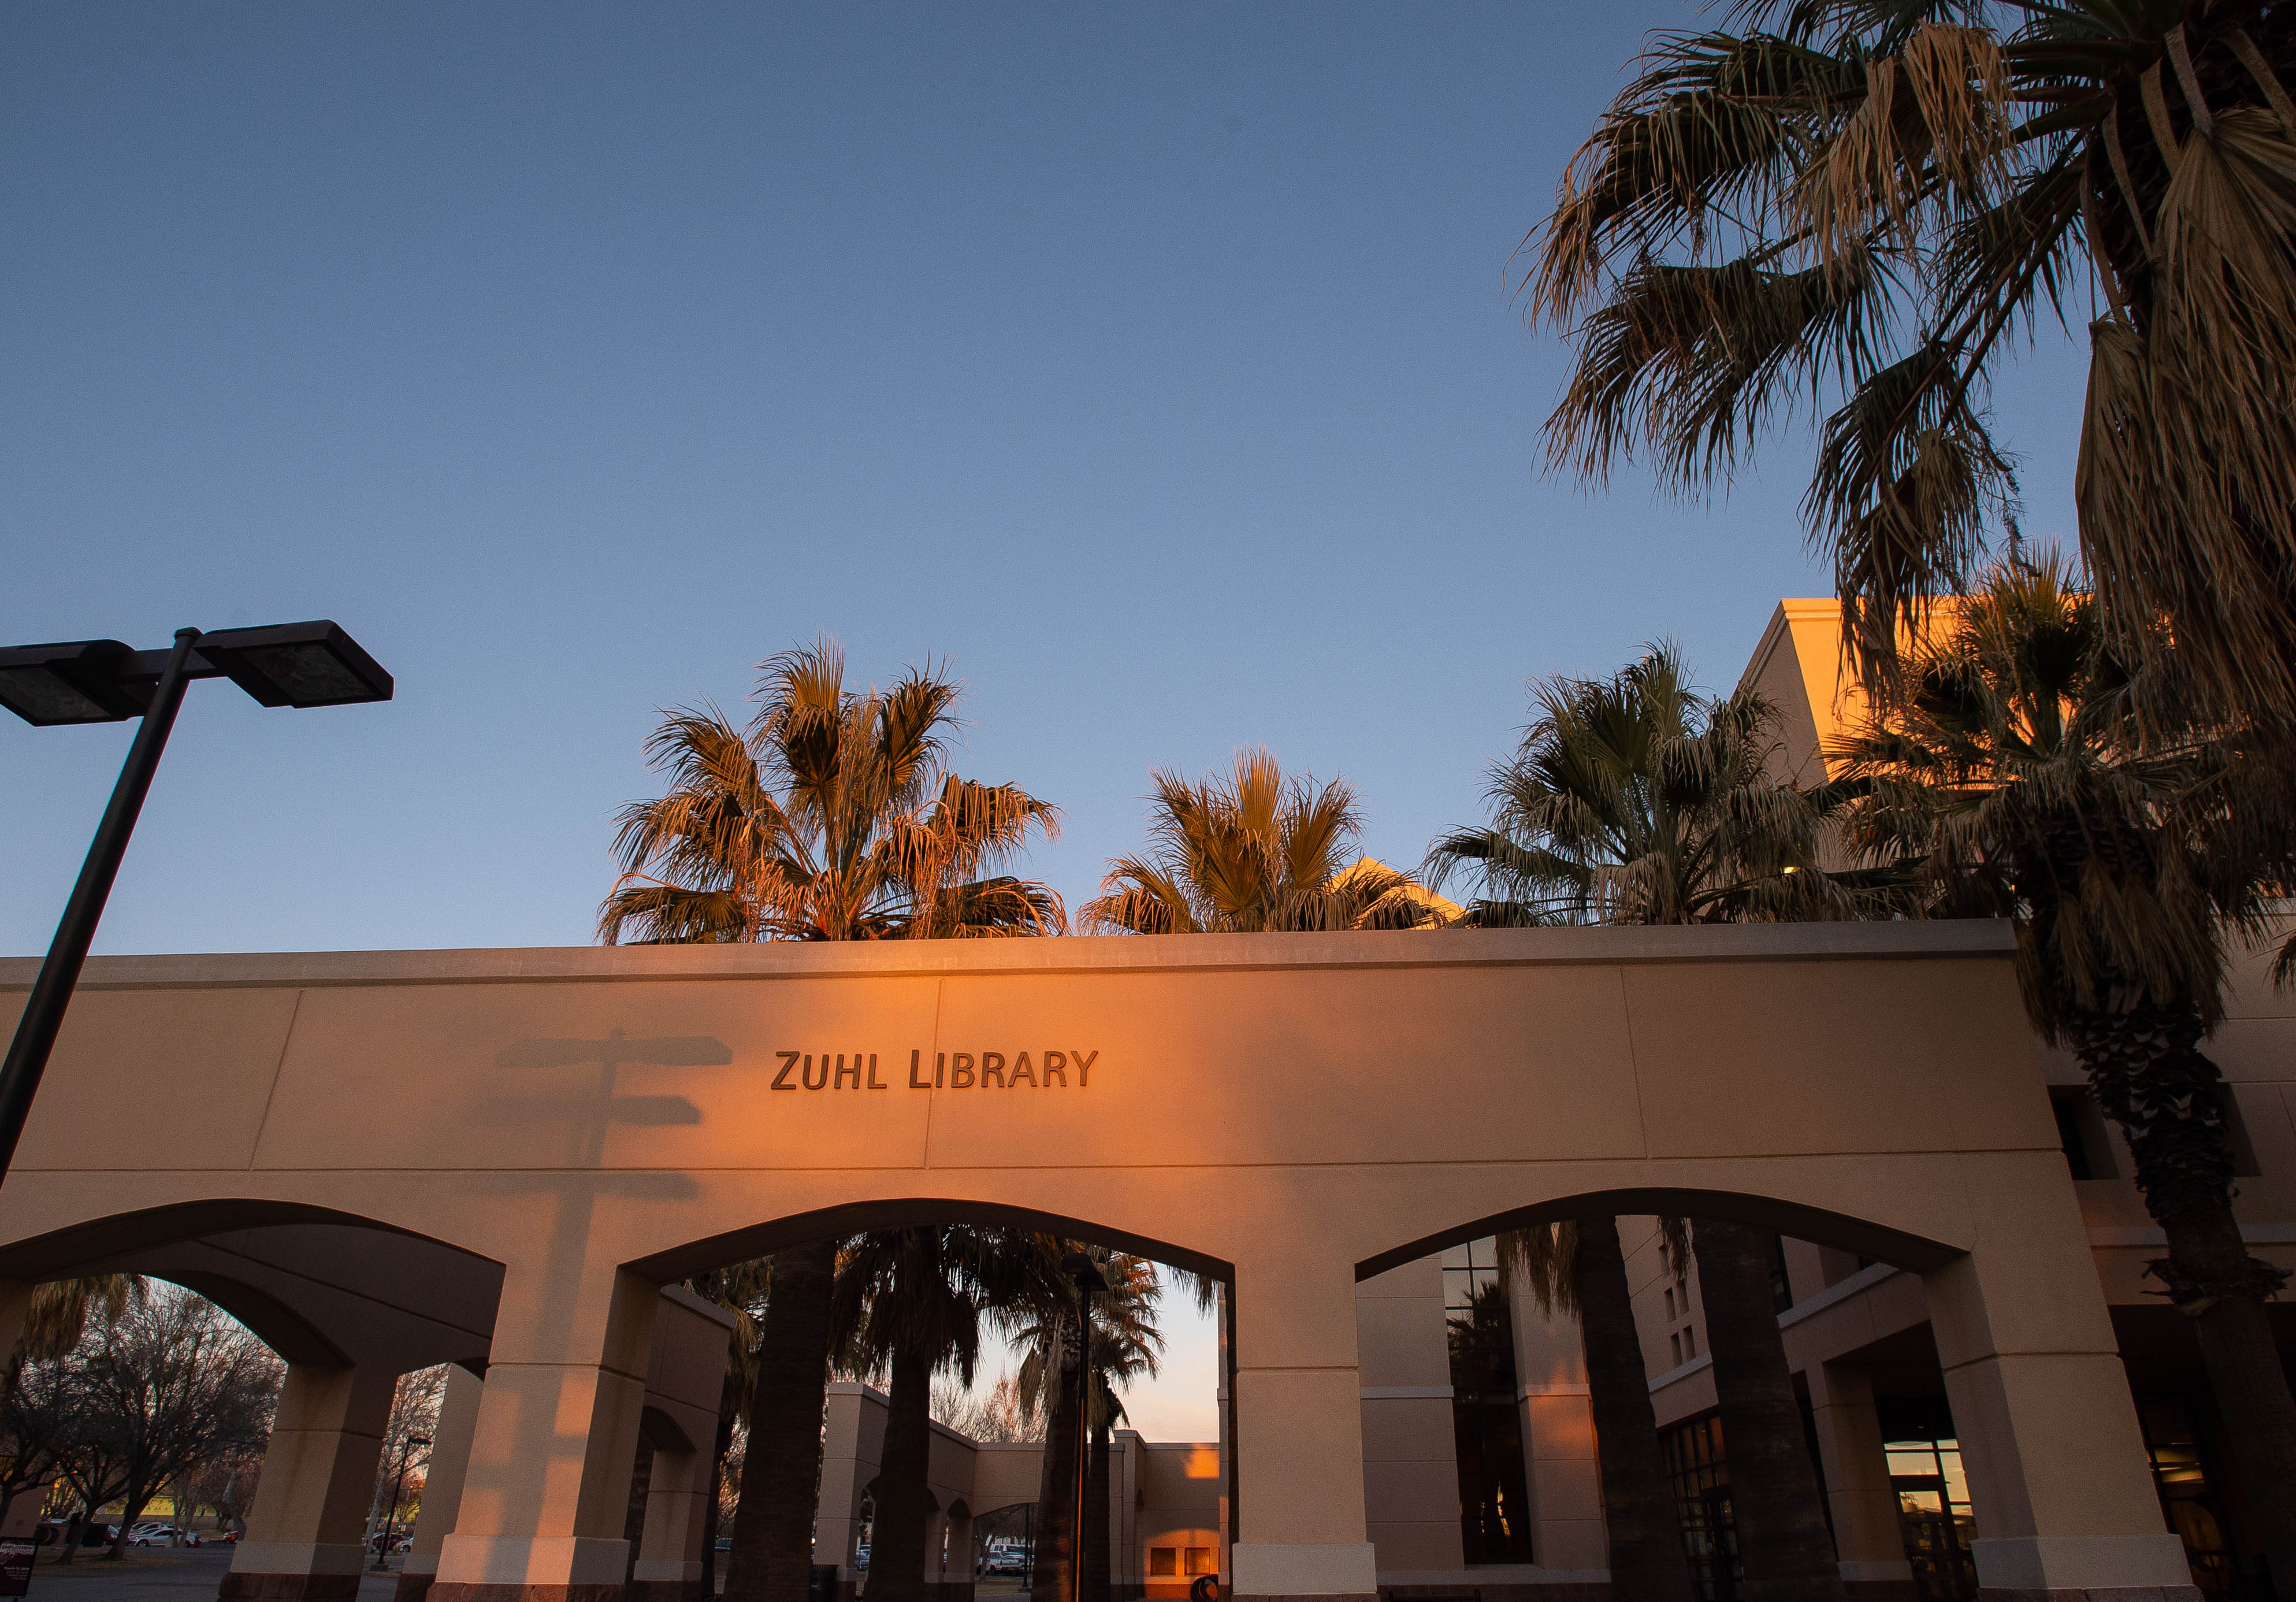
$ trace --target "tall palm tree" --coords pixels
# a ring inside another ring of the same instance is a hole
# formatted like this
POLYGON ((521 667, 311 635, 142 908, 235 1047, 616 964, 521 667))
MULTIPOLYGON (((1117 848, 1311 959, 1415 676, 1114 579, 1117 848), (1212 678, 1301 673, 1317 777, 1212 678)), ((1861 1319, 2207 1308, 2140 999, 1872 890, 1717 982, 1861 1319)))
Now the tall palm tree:
POLYGON ((706 1598, 717 1596, 717 1551, 722 1475, 735 1429, 755 1391, 760 1368, 759 1327, 769 1302, 772 1282, 771 1258, 738 1261, 688 1278, 686 1287, 732 1313, 734 1320, 728 1333, 728 1360, 724 1373, 703 1515, 701 1592, 706 1598))
POLYGON ((1501 1237, 1502 1261, 1547 1315, 1577 1317, 1582 1334, 1614 1593, 1641 1602, 1690 1602, 1696 1594, 1651 1404, 1647 1375, 1615 1217, 1594 1216, 1509 1233, 1501 1237))
POLYGON ((1094 1295, 1089 1419, 1090 1457, 1087 1470, 1083 1544, 1086 1602, 1111 1602, 1112 1574, 1111 1533, 1110 1514, 1112 1431, 1117 1419, 1126 1415, 1119 1392, 1137 1379, 1155 1376, 1165 1342, 1154 1317, 1162 1294, 1156 1267, 1145 1259, 1109 1251, 1100 1263, 1110 1290, 1094 1295))
POLYGON ((825 638, 762 663, 756 717, 740 732, 715 708, 671 711, 646 743, 649 765, 671 776, 668 794, 623 809, 614 844, 624 874, 600 911, 602 938, 682 942, 958 937, 1057 932, 1065 919, 1058 897, 1046 886, 995 872, 1023 847, 1031 830, 1055 837, 1058 809, 1013 785, 986 785, 959 777, 946 766, 960 685, 943 670, 910 670, 887 690, 847 688, 841 647, 825 638))
MULTIPOLYGON (((1103 1588, 1109 1570, 1104 1527, 1095 1528, 1094 1509, 1106 1505, 1106 1429, 1121 1408, 1113 1390, 1138 1373, 1152 1373, 1163 1343, 1153 1317, 1160 1294, 1155 1265, 1108 1247, 1037 1236, 1039 1253, 1026 1286, 993 1314, 1008 1338, 1024 1352, 1015 1386, 1024 1417, 1046 1417, 1036 1524, 1033 1593, 1038 1602, 1063 1602, 1074 1593, 1074 1564, 1084 1564, 1088 1591, 1097 1569, 1103 1588), (1062 1265, 1075 1252, 1090 1257, 1111 1289, 1091 1299, 1094 1412, 1080 1421, 1078 1409, 1084 1390, 1075 1286, 1062 1265), (1079 1532, 1073 1519, 1080 1468, 1078 1453, 1088 1431, 1098 1462, 1080 1466, 1086 1487, 1086 1527, 1079 1532)), ((1211 1283, 1185 1271, 1165 1269, 1204 1307, 1213 1295, 1211 1283)))
POLYGON ((928 1483, 931 1377, 945 1369, 969 1387, 978 1360, 982 1306, 1015 1294, 1034 1243, 1021 1232, 958 1226, 927 1226, 873 1232, 856 1238, 840 1261, 832 1302, 832 1338, 855 1372, 890 1371, 887 1425, 875 1487, 869 1590, 873 1602, 922 1602, 925 1534, 933 1506, 928 1483))
MULTIPOLYGON (((956 776, 947 765, 960 685, 944 670, 910 670, 887 690, 848 688, 841 648, 826 637, 762 662, 754 717, 742 731, 714 708, 670 711, 646 743, 649 765, 670 776, 668 793, 623 809, 613 849, 624 872, 600 910, 601 938, 672 942, 968 937, 1055 932, 1065 924, 1060 899, 1046 886, 997 872, 1036 832, 1055 834, 1058 810, 1013 785, 985 785, 956 776)), ((832 1237, 777 1253, 758 1341, 758 1380, 748 1396, 749 1447, 726 1592, 731 1602, 803 1602, 809 1580, 838 1240, 832 1237)))
MULTIPOLYGON (((1858 909, 1858 878, 1822 869, 1818 850, 1826 816, 1819 799, 1771 773, 1778 715, 1764 697, 1742 689, 1725 699, 1701 698, 1676 647, 1661 644, 1606 681, 1556 678, 1536 686, 1539 712, 1513 760, 1493 770, 1493 825, 1455 831, 1431 847, 1426 873, 1432 887, 1464 867, 1480 875, 1483 891, 1467 920, 1484 926, 1554 922, 1671 924, 1848 917, 1858 909)), ((1741 1226, 1701 1220, 1696 1234, 1742 1553, 1750 1589, 1765 1597, 1839 1600, 1841 1584, 1764 1272, 1758 1292, 1734 1271, 1739 1259, 1766 1244, 1741 1226)), ((1622 1339, 1616 1317, 1629 1297, 1612 1220, 1579 1220, 1572 1255, 1575 1299, 1606 1325, 1603 1335, 1582 1324, 1597 1415, 1613 1418, 1620 1434, 1598 1442, 1612 1524, 1614 1568, 1647 1578, 1652 1595, 1680 1597, 1685 1581, 1657 1534, 1671 1496, 1650 1477, 1654 1428, 1636 1352, 1595 1351, 1595 1342, 1622 1339)))
POLYGON ((1229 770, 1193 783, 1171 770, 1154 770, 1150 852, 1111 861, 1098 896, 1082 909, 1081 923, 1091 931, 1150 933, 1226 932, 1410 927, 1431 920, 1431 911, 1408 877, 1354 856, 1363 821, 1353 789, 1340 779, 1318 787, 1311 777, 1283 775, 1275 759, 1262 748, 1239 751, 1229 770))
POLYGON ((2296 1596, 2296 1408, 2264 1310, 2289 1274, 2247 1253, 2232 1206, 2234 1164, 2223 1110, 2226 1087, 2202 1043, 2222 1017, 2227 939, 2264 937, 2287 883, 2285 776, 2234 733, 2176 716, 2177 686, 2155 668, 2128 669, 2070 565, 2050 556, 1996 565, 1957 619, 1910 652, 1906 695, 1829 754, 1851 803, 1849 841, 1873 859, 1916 861, 1930 914, 2008 916, 2016 921, 2024 999, 2037 1029, 2079 1057, 2102 1110, 2123 1129, 2149 1212, 2167 1235, 2168 1255, 2149 1268, 2192 1322, 2279 1590, 2296 1596))
POLYGON ((2092 357, 2077 481, 2081 548, 2097 580, 2104 626, 2127 661, 2150 661, 2173 639, 2210 712, 2285 731, 2296 716, 2296 9, 2275 0, 2210 4, 2149 0, 1735 0, 1712 30, 1660 33, 1563 176, 1554 211, 1529 239, 1530 315, 1575 341, 1576 366, 1546 431, 1551 461, 1595 478, 1643 451, 1669 485, 1694 492, 1727 481, 1773 424, 1805 406, 1827 414, 1804 509, 1812 541, 1833 554, 1850 642, 1875 683, 1888 677, 1906 615, 1969 579, 1990 530, 2013 526, 2016 480, 1986 411, 1992 374, 2048 319, 2087 323, 2092 357))

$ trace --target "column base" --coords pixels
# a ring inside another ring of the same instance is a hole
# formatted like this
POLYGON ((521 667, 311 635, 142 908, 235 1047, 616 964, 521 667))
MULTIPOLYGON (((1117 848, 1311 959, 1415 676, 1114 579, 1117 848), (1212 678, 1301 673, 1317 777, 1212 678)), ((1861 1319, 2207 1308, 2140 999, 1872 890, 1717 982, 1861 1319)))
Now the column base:
POLYGON ((1611 1583, 1607 1580, 1551 1580, 1486 1582, 1472 1580, 1463 1586, 1413 1585, 1382 1585, 1380 1589, 1381 1602, 1459 1602, 1471 1596, 1478 1602, 1614 1602, 1611 1583))
POLYGON ((219 1582, 218 1602, 356 1602, 360 1582, 360 1574, 293 1573, 233 1571, 227 1571, 219 1582))
POLYGON ((406 1572, 399 1575, 394 1590, 393 1602, 423 1602, 435 1581, 435 1570, 419 1572, 406 1572))
POLYGON ((440 1581, 434 1581, 426 1596, 426 1602, 626 1602, 627 1590, 622 1582, 552 1583, 440 1581))
POLYGON ((627 1593, 628 1602, 699 1602, 702 1596, 701 1563, 697 1560, 641 1559, 635 1563, 627 1593))
POLYGON ((2200 1589, 2188 1584, 2181 1586, 2115 1586, 2035 1589, 1981 1587, 1978 1592, 1979 1602, 2205 1602, 2200 1589))
POLYGON ((242 1540, 234 1551, 233 1566, 219 1581, 218 1602, 355 1602, 367 1554, 358 1544, 242 1540))
POLYGON ((1983 1602, 2201 1602, 2179 1536, 2166 1532, 2144 1535, 1980 1539, 1971 1543, 1983 1602))
POLYGON ((1379 1602, 1374 1547, 1368 1543, 1293 1544, 1238 1542, 1232 1547, 1233 1573, 1228 1577, 1230 1602, 1379 1602))

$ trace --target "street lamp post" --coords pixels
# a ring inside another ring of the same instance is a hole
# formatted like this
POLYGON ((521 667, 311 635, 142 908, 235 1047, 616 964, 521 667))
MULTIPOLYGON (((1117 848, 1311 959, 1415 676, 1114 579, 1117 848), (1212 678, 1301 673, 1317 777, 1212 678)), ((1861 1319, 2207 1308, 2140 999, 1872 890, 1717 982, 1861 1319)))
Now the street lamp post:
POLYGON ((0 1183, 4 1179, 127 846, 190 679, 228 677, 263 705, 304 708, 388 701, 393 694, 393 678, 331 620, 214 632, 181 628, 167 650, 138 652, 115 640, 78 641, 0 649, 0 704, 37 727, 143 719, 0 1071, 0 1183))
POLYGON ((404 1437, 390 1500, 386 1507, 381 1523, 374 1573, 387 1573, 387 1556, 408 1458, 414 1447, 431 1445, 430 1438, 409 1435, 404 1437))
POLYGON ((1066 1254, 1062 1265, 1077 1285, 1079 1340, 1078 1451, 1071 1549, 1071 1592, 1074 1602, 1085 1602, 1086 1511, 1088 1500, 1092 1431, 1089 1418, 1093 1392, 1091 1314, 1091 1295, 1110 1289, 1104 1276, 1088 1254, 1080 1252, 1066 1254))

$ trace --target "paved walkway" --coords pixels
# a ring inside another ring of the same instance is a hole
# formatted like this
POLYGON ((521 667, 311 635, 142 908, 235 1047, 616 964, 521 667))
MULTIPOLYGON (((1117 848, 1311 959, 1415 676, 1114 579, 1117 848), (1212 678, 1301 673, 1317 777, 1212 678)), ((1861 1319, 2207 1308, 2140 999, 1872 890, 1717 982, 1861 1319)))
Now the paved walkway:
MULTIPOLYGON (((135 1549, 119 1564, 102 1562, 93 1549, 83 1553, 72 1565, 58 1567, 42 1562, 34 1572, 28 1602, 211 1602, 231 1562, 233 1548, 222 1545, 183 1549, 135 1549)), ((395 1571, 388 1574, 367 1573, 362 1581, 357 1602, 390 1602, 398 1581, 395 1571)))

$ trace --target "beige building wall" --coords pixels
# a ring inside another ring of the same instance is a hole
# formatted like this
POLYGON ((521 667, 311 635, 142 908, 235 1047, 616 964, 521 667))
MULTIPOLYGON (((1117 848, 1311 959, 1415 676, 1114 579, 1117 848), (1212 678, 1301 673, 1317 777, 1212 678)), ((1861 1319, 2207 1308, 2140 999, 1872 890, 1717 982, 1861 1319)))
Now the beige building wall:
MULTIPOLYGON (((291 1419, 319 1475, 288 1485, 275 1536, 241 1552, 250 1595, 325 1599, 333 1485, 373 1480, 363 1398, 406 1367, 481 1354, 487 1366, 456 1529, 443 1543, 434 1602, 580 1602, 633 1573, 626 1526, 664 1283, 821 1234, 955 1215, 1028 1220, 1216 1273, 1233 1287, 1234 1532, 1227 1573, 1240 1598, 1373 1598, 1382 1581, 1365 1489, 1373 1450, 1440 1452, 1377 1419, 1387 1387, 1445 1381, 1361 1334, 1372 1282, 1472 1236, 1583 1210, 1713 1212, 1895 1263, 1918 1281, 1966 1434, 1985 1446, 1977 1484, 1988 1573, 2064 1591, 2170 1584, 2183 1571, 2161 1520, 2000 931, 1986 927, 1869 925, 1673 930, 1558 930, 915 943, 918 949, 701 948, 108 959, 90 965, 0 1204, 0 1270, 18 1280, 172 1263, 250 1318, 304 1377, 291 1419), (932 1082, 938 1056, 1024 1047, 1069 1070, 1057 1088, 944 1089, 932 1082), (855 1066, 850 1088, 773 1089, 789 1062, 839 1046, 855 1066), (193 1130, 100 1116, 194 1080, 193 1130), (324 1265, 263 1257, 316 1231, 340 1242, 324 1265)), ((841 1452, 854 1475, 874 1459, 857 1413, 841 1452)))

